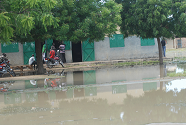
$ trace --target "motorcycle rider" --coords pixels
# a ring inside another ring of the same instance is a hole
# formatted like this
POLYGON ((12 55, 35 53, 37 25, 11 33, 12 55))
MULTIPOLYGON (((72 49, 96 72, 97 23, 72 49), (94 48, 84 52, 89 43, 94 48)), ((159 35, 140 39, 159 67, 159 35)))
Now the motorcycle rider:
POLYGON ((51 48, 50 51, 49 55, 51 56, 48 58, 52 60, 52 63, 55 63, 55 58, 54 60, 55 55, 55 51, 54 48, 51 48))

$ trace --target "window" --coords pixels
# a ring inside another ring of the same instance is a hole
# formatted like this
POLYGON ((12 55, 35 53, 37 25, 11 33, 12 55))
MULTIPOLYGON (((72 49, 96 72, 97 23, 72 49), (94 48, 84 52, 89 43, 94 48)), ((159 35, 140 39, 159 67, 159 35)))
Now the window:
POLYGON ((5 44, 1 44, 1 52, 4 53, 8 53, 19 52, 19 47, 17 42, 12 42, 14 43, 8 44, 3 43, 5 44))
POLYGON ((144 39, 140 38, 141 42, 141 46, 150 46, 155 45, 155 43, 154 38, 148 39, 144 39))
POLYGON ((113 37, 111 37, 109 38, 110 42, 110 48, 119 47, 124 47, 124 39, 122 34, 114 34, 113 37))

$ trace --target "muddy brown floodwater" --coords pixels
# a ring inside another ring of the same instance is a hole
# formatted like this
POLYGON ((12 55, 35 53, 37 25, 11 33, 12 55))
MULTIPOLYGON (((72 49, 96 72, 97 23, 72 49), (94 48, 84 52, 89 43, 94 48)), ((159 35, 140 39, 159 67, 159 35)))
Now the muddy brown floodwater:
POLYGON ((181 66, 174 64, 168 64, 170 65, 158 66, 160 65, 150 66, 119 67, 84 71, 80 71, 56 73, 50 75, 56 75, 61 77, 53 78, 30 79, 10 81, 1 81, 0 88, 1 89, 0 96, 0 125, 151 125, 159 125, 164 124, 169 125, 186 124, 186 79, 182 78, 181 79, 163 80, 159 78, 166 77, 166 74, 172 72, 184 72, 185 66, 181 66))

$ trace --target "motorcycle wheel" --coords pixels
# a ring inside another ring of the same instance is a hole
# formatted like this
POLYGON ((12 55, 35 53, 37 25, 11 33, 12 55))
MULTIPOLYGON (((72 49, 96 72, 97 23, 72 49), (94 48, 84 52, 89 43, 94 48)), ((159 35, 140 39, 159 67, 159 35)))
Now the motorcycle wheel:
POLYGON ((16 76, 15 72, 12 70, 10 70, 9 73, 11 77, 12 77, 16 76))
POLYGON ((49 61, 47 61, 47 66, 48 68, 52 68, 53 66, 51 62, 49 61))

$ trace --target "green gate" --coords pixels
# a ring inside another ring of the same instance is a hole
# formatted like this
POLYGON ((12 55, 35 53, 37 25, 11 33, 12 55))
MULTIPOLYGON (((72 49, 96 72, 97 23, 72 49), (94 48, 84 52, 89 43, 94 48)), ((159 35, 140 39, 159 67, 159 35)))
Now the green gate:
POLYGON ((28 64, 29 63, 29 59, 33 53, 34 55, 35 53, 35 42, 25 42, 23 45, 23 52, 24 60, 24 64, 28 64))
POLYGON ((95 61, 94 47, 94 42, 90 43, 89 43, 88 39, 87 41, 82 42, 82 55, 83 61, 95 61))

